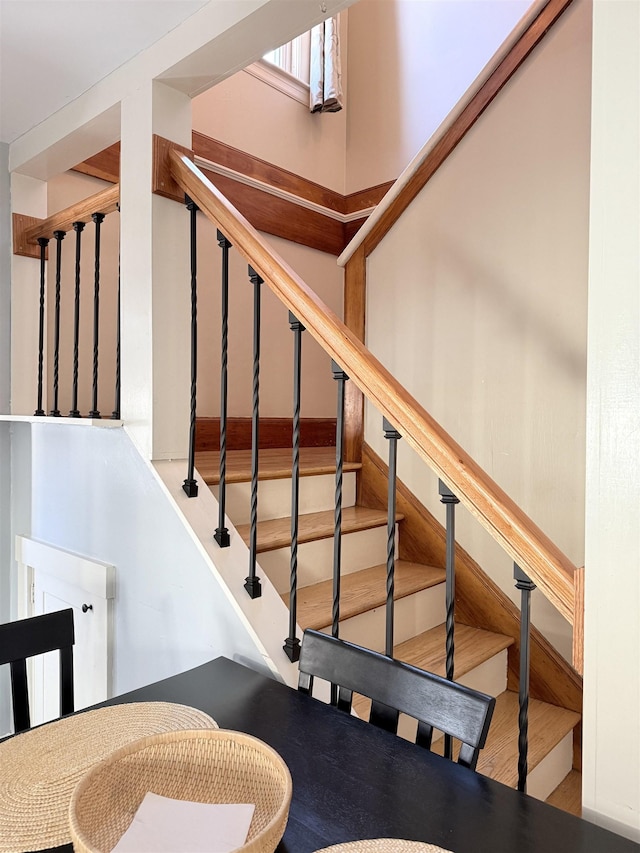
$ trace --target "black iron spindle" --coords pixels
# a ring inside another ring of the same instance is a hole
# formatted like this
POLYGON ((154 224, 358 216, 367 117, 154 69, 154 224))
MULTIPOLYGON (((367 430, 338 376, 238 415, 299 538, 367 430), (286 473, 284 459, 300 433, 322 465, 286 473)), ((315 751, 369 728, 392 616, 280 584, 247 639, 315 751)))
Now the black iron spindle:
POLYGON ((528 716, 529 694, 530 654, 530 614, 531 592, 535 589, 535 585, 518 565, 514 563, 514 577, 516 588, 521 590, 520 656, 519 691, 519 735, 518 744, 519 748, 518 771, 518 790, 526 793, 528 766, 528 716))
POLYGON ((56 240, 56 274, 55 297, 54 332, 54 358, 53 381, 53 407, 49 414, 54 417, 60 417, 59 402, 59 360, 60 338, 60 312, 61 290, 61 273, 62 241, 65 236, 65 232, 61 230, 56 230, 53 235, 56 240))
POLYGON ((394 623, 394 584, 395 562, 395 528, 396 504, 397 454, 397 442, 401 437, 400 433, 393 427, 387 419, 383 418, 384 437, 389 441, 388 507, 387 536, 387 573, 386 586, 387 590, 386 609, 386 626, 385 653, 388 657, 393 657, 394 623))
POLYGON ((75 288, 74 311, 74 336, 73 359, 72 404, 69 416, 79 418, 81 415, 78 409, 78 371, 79 349, 80 313, 80 292, 81 236, 85 226, 84 222, 78 221, 73 223, 73 228, 76 235, 75 252, 75 288))
POLYGON ((190 401, 190 417, 188 463, 187 475, 182 487, 189 498, 198 496, 198 484, 194 477, 195 456, 196 418, 197 384, 197 213, 199 209, 189 196, 185 196, 185 205, 190 214, 190 258, 191 280, 191 330, 190 334, 191 346, 191 378, 190 401))
POLYGON ((99 362, 99 306, 100 270, 101 226, 105 218, 105 213, 93 213, 91 218, 95 224, 94 274, 94 306, 93 329, 93 367, 92 390, 92 408, 89 414, 89 418, 100 419, 101 415, 98 409, 98 384, 99 362))
MULTIPOLYGON (((446 678, 453 681, 454 677, 455 629, 454 622, 455 600, 455 508, 459 501, 452 491, 447 487, 443 481, 439 479, 439 492, 442 502, 446 508, 446 678)), ((452 759, 452 739, 450 735, 444 734, 444 754, 446 758, 452 759)))
POLYGON ((289 322, 294 335, 293 390, 292 471, 291 528, 290 588, 289 609, 289 636, 285 639, 284 649, 287 655, 292 662, 299 660, 300 652, 300 642, 296 635, 297 607, 298 534, 299 518, 299 467, 300 445, 300 408, 302 337, 305 328, 290 311, 289 322))
MULTIPOLYGON (((333 560, 332 636, 339 637, 341 574, 342 516, 343 468, 344 425, 345 383, 349 377, 333 359, 331 365, 333 378, 337 381, 336 453, 335 498, 334 522, 333 560)), ((331 684, 331 704, 337 705, 338 699, 338 685, 331 684)))
POLYGON ((228 547, 230 543, 230 536, 225 523, 226 489, 226 446, 228 391, 228 297, 229 275, 229 250, 232 245, 218 229, 217 234, 218 244, 222 251, 221 324, 221 370, 220 393, 220 451, 219 468, 220 472, 218 501, 219 507, 218 526, 213 537, 220 547, 228 547))
POLYGON ((335 638, 339 636, 340 600, 342 525, 343 458, 344 426, 345 382, 350 378, 332 359, 331 366, 333 378, 337 381, 336 455, 335 498, 334 522, 333 573, 332 634, 335 638))
POLYGON ((40 247, 40 281, 39 304, 39 334, 38 367, 37 406, 34 416, 45 416, 45 411, 43 408, 43 377, 44 355, 44 334, 45 312, 45 292, 46 270, 46 249, 49 242, 49 238, 41 237, 37 239, 40 247))
POLYGON ((115 391, 114 408, 110 419, 119 420, 121 413, 121 363, 120 358, 121 352, 121 328, 120 324, 121 294, 120 259, 119 257, 118 268, 117 305, 116 324, 116 339, 115 382, 115 391))
POLYGON ((252 599, 260 597, 262 592, 260 579, 256 574, 257 542, 258 471, 259 427, 259 388, 261 289, 263 280, 250 265, 247 272, 254 287, 253 346, 253 390, 252 413, 252 450, 251 454, 252 470, 251 493, 250 528, 250 547, 249 574, 245 581, 244 587, 252 599))

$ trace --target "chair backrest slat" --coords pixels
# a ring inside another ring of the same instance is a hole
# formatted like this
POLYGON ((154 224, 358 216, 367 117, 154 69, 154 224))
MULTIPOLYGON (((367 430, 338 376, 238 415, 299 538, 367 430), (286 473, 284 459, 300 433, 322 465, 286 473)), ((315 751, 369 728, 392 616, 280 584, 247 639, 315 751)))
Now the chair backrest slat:
POLYGON ((74 709, 73 664, 73 646, 75 639, 74 633, 73 610, 70 608, 65 610, 7 623, 0 625, 0 664, 10 664, 14 726, 16 734, 30 728, 30 721, 27 680, 26 675, 26 660, 31 657, 59 649, 60 663, 60 715, 72 713, 74 709))
POLYGON ((451 735, 463 743, 458 761, 468 766, 475 767, 480 749, 484 746, 495 703, 494 698, 392 658, 316 631, 308 629, 304 634, 299 663, 301 683, 306 693, 313 689, 313 679, 308 680, 308 676, 315 676, 373 699, 370 722, 391 731, 397 731, 399 712, 404 713, 420 721, 417 744, 429 748, 433 728, 451 735))

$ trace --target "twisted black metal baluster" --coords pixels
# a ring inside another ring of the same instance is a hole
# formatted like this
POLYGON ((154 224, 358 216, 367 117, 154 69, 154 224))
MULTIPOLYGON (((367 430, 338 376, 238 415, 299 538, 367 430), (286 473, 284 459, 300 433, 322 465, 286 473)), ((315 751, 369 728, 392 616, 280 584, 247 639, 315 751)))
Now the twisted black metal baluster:
POLYGON ((526 793, 528 766, 528 716, 529 694, 530 654, 530 606, 531 592, 535 589, 535 585, 518 565, 514 563, 514 577, 516 588, 521 590, 520 658, 519 691, 519 735, 518 744, 519 748, 518 771, 518 790, 526 793))
POLYGON ((195 457, 197 383, 197 213, 199 209, 189 196, 185 196, 185 205, 190 214, 190 258, 191 280, 191 385, 190 400, 190 422, 187 478, 184 480, 182 488, 189 498, 198 496, 198 484, 194 477, 195 457))
POLYGON ((105 214, 101 213, 94 213, 91 218, 95 224, 95 250, 94 273, 94 295, 93 362, 92 399, 92 408, 89 414, 90 418, 100 419, 101 415, 98 409, 98 383, 99 361, 99 301, 100 279, 100 267, 101 225, 105 218, 105 214))
POLYGON ((41 237, 37 239, 40 247, 40 276, 39 329, 38 372, 37 404, 37 408, 33 415, 38 416, 44 416, 45 412, 43 408, 43 376, 44 354, 44 334, 45 312, 45 292, 46 270, 46 249, 49 242, 49 238, 41 237))
POLYGON ((56 240, 56 278, 55 301, 54 328, 54 361, 53 384, 53 407, 49 414, 54 417, 60 417, 60 413, 58 404, 59 398, 59 357, 60 335, 60 302, 61 280, 61 260, 62 252, 61 248, 62 242, 65 236, 65 232, 61 230, 56 230, 53 235, 56 240))
POLYGON ((385 417, 383 420, 384 437, 389 440, 388 510, 387 533, 387 586, 385 655, 393 657, 394 621, 394 584, 395 562, 395 527, 396 503, 397 453, 397 441, 402 437, 385 417))
POLYGON ((253 396, 252 419, 252 451, 251 455, 252 467, 251 494, 249 574, 245 581, 244 587, 252 599, 256 598, 261 596, 261 582, 256 573, 257 539, 258 472, 259 422, 259 386, 261 287, 263 280, 249 265, 249 278, 254 287, 253 359, 253 396))
POLYGON ((293 406, 292 467, 291 531, 290 589, 289 608, 289 636, 285 639, 284 650, 292 663, 300 659, 300 642, 296 635, 297 607, 298 532, 299 520, 299 466, 300 444, 300 406, 302 335, 305 328, 290 311, 289 320, 291 329, 294 333, 293 406))
POLYGON ((213 537, 220 547, 228 547, 230 543, 230 537, 225 522, 226 486, 226 442, 227 420, 228 390, 228 296, 229 274, 229 250, 232 245, 218 229, 217 234, 218 244, 222 250, 221 324, 221 374, 220 391, 221 395, 220 404, 220 472, 218 501, 219 505, 219 513, 218 526, 213 537))
POLYGON ((121 413, 121 362, 120 358, 121 354, 121 329, 120 320, 121 298, 120 257, 119 256, 118 271, 117 304, 116 327, 116 349, 115 380, 115 393, 114 408, 110 419, 119 420, 121 413))
MULTIPOLYGON (((455 508, 459 501, 452 491, 439 479, 439 493, 441 497, 441 501, 446 507, 446 678, 452 681, 454 680, 454 655, 455 649, 454 634, 455 630, 454 623, 455 597, 455 508)), ((444 754, 446 758, 452 759, 452 739, 450 735, 445 734, 444 741, 444 754)))
MULTIPOLYGON (((331 365, 333 378, 337 381, 336 455, 335 498, 334 522, 333 561, 332 634, 335 638, 339 636, 341 575, 342 513, 343 470, 344 421, 345 383, 349 378, 336 362, 332 360, 331 365)), ((337 705, 338 697, 338 685, 331 684, 331 704, 337 705)))
POLYGON ((79 346, 80 312, 80 275, 81 253, 81 235, 85 226, 84 222, 78 221, 73 223, 73 228, 76 234, 75 255, 75 290, 74 313, 74 338, 73 361, 72 405, 69 416, 78 418, 82 416, 77 406, 78 402, 78 368, 79 346))

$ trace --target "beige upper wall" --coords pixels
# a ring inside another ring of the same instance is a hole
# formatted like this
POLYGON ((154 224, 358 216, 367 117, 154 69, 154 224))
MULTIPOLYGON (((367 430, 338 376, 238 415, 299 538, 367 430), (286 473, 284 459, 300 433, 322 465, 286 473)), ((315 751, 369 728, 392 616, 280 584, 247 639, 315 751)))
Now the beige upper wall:
MULTIPOLYGON (((199 359, 198 413, 204 416, 218 416, 220 411, 220 355, 221 253, 215 241, 215 229, 203 216, 199 221, 199 359)), ((290 330, 287 310, 265 283, 261 287, 260 415, 264 417, 291 417, 293 408, 293 334, 290 330)), ((253 330, 253 286, 249 281, 246 262, 232 248, 230 255, 228 388, 228 414, 233 417, 250 417, 252 412, 253 330)), ((342 269, 338 268, 333 256, 269 235, 262 235, 338 316, 342 317, 342 269)), ((336 393, 329 357, 309 334, 304 333, 302 347, 301 418, 335 417, 336 393)))
POLYGON ((531 5, 530 0, 370 0, 360 0, 349 9, 349 109, 347 115, 346 191, 351 192, 397 178, 413 157, 438 127, 531 5))
MULTIPOLYGON (((584 531, 585 388, 589 185, 591 4, 585 0, 576 0, 371 256, 368 269, 367 345, 443 426, 578 565, 583 565, 584 531)), ((511 563, 465 512, 460 512, 459 541, 514 598, 511 563)), ((400 452, 400 477, 441 518, 436 482, 413 454, 406 450, 400 452)), ((568 658, 570 654, 570 628, 538 594, 533 605, 533 620, 568 658)), ((366 438, 382 454, 386 453, 377 414, 367 418, 366 438)))
MULTIPOLYGON (((194 129, 342 194, 345 190, 346 124, 347 107, 337 113, 311 114, 306 106, 245 71, 241 71, 195 98, 192 103, 194 129)), ((343 53, 343 87, 346 100, 347 84, 346 64, 347 12, 341 13, 341 41, 343 53)))

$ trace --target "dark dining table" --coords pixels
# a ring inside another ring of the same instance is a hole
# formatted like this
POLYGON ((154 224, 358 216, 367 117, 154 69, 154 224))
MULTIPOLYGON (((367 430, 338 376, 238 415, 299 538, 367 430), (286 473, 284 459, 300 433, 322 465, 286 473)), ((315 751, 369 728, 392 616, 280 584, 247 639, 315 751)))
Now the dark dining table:
MULTIPOLYGON (((191 670, 109 700, 105 705, 145 701, 165 701, 189 705, 210 714, 221 727, 246 732, 271 745, 287 762, 293 781, 293 795, 287 828, 278 849, 279 853, 308 853, 333 844, 368 838, 387 837, 423 841, 460 853, 638 853, 640 845, 478 774, 295 690, 244 665, 221 657, 191 670)), ((71 844, 57 850, 71 851, 71 844)))

